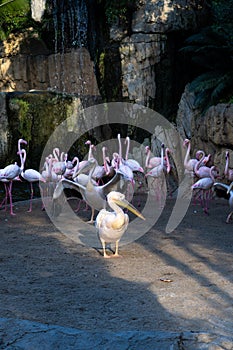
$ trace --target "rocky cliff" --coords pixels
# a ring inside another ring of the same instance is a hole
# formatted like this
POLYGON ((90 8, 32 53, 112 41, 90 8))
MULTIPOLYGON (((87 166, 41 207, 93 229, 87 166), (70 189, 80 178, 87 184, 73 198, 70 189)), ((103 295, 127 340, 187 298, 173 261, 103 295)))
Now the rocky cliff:
MULTIPOLYGON (((58 43, 58 32, 54 38, 55 48, 48 47, 35 30, 31 28, 17 35, 13 34, 1 45, 0 72, 0 91, 5 93, 1 95, 0 106, 1 125, 0 158, 4 159, 11 148, 8 144, 11 140, 12 113, 9 102, 12 96, 8 96, 6 92, 14 92, 35 90, 50 91, 57 93, 71 94, 75 98, 88 101, 81 106, 88 106, 101 101, 101 96, 108 101, 115 100, 135 102, 156 110, 170 120, 176 123, 182 137, 193 138, 193 148, 204 148, 206 153, 214 153, 215 160, 220 163, 226 148, 232 149, 232 124, 231 120, 232 108, 223 106, 213 107, 204 117, 193 106, 193 97, 188 88, 189 70, 183 57, 179 55, 179 50, 184 38, 208 20, 208 9, 205 2, 196 0, 180 0, 176 1, 164 0, 140 0, 130 13, 127 28, 122 23, 119 17, 110 24, 104 24, 105 17, 101 11, 95 14, 94 1, 87 1, 88 13, 84 11, 86 21, 91 22, 84 26, 83 37, 88 38, 89 43, 66 47, 65 42, 58 43), (221 117, 224 138, 215 138, 223 132, 216 133, 221 117), (211 134, 209 130, 210 125, 212 129, 211 134)), ((19 125, 19 116, 14 115, 15 119, 19 125)), ((34 17, 41 21, 41 15, 37 18, 34 12, 34 17)), ((72 30, 70 36, 78 34, 72 30)), ((38 137, 35 129, 33 137, 38 137)), ((49 105, 51 100, 49 96, 49 105)))
POLYGON ((192 157, 198 149, 202 149, 207 154, 212 154, 212 163, 219 167, 222 174, 225 166, 225 152, 228 150, 230 154, 230 167, 233 168, 233 104, 228 104, 222 103, 215 106, 212 106, 203 113, 197 108, 196 108, 194 103, 195 99, 195 94, 191 92, 188 85, 187 85, 180 101, 177 116, 177 128, 180 134, 184 138, 188 138, 192 140, 192 157))

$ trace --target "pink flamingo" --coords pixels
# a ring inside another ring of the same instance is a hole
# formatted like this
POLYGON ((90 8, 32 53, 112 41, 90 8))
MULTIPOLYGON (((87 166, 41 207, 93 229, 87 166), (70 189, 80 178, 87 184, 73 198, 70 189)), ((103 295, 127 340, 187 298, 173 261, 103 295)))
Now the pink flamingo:
POLYGON ((133 186, 133 172, 129 165, 125 164, 125 162, 122 157, 122 152, 121 137, 119 133, 117 137, 118 139, 119 148, 118 157, 118 169, 123 175, 125 179, 130 181, 132 184, 133 186))
POLYGON ((190 160, 191 143, 189 139, 185 139, 183 143, 183 147, 187 147, 186 156, 185 154, 184 162, 185 174, 189 174, 190 176, 194 177, 194 168, 196 164, 199 161, 195 158, 191 158, 190 160))
POLYGON ((58 182, 59 179, 58 176, 52 169, 52 167, 54 159, 52 156, 53 155, 49 155, 45 160, 42 172, 41 173, 42 177, 46 180, 46 186, 41 186, 41 190, 43 193, 43 199, 42 210, 46 209, 45 208, 44 202, 45 200, 45 196, 46 198, 50 196, 51 196, 51 191, 52 193, 54 189, 54 185, 58 182))
POLYGON ((65 153, 63 152, 60 154, 59 148, 55 148, 53 149, 54 161, 52 167, 52 171, 57 175, 60 180, 64 174, 66 170, 65 153), (59 158, 59 154, 60 156, 60 160, 59 158))
POLYGON ((124 164, 130 167, 133 172, 139 172, 144 173, 144 170, 140 164, 136 160, 132 159, 128 159, 128 157, 130 146, 130 138, 128 137, 126 137, 125 142, 127 144, 125 157, 124 164))
POLYGON ((208 214, 208 209, 210 196, 210 192, 214 183, 215 179, 215 166, 212 166, 210 169, 209 175, 211 175, 209 177, 205 177, 201 178, 192 185, 192 190, 198 190, 200 193, 201 200, 201 204, 205 213, 208 214))
MULTIPOLYGON (((104 165, 105 161, 106 163, 105 154, 105 148, 102 147, 102 153, 103 161, 103 165, 99 165, 98 162, 93 172, 92 177, 99 185, 101 181, 102 182, 103 177, 106 175, 106 164, 104 165)), ((91 156, 89 159, 90 161, 90 158, 94 158, 96 159, 93 155, 92 153, 91 156)), ((93 145, 92 149, 95 149, 95 146, 93 145)))
POLYGON ((63 176, 68 179, 72 179, 75 169, 79 166, 79 158, 77 157, 75 157, 71 160, 73 161, 67 161, 67 158, 66 161, 66 170, 63 176))
POLYGON ((5 200, 7 200, 8 195, 9 196, 10 204, 10 213, 11 215, 15 215, 15 213, 13 211, 12 191, 12 189, 13 181, 17 179, 18 181, 18 178, 22 170, 22 168, 18 166, 16 162, 13 164, 11 164, 7 166, 3 169, 2 170, 0 174, 0 179, 1 181, 5 179, 6 180, 10 182, 5 182, 6 186, 5 189, 7 189, 5 200))
MULTIPOLYGON (((88 158, 87 160, 85 160, 79 161, 79 165, 77 169, 77 171, 82 170, 80 169, 85 169, 85 166, 88 164, 88 160, 92 159, 90 158, 94 158, 93 156, 92 149, 93 151, 94 145, 90 142, 92 141, 88 140, 85 143, 85 145, 89 145, 88 158)), ((88 174, 87 171, 86 174, 88 174)), ((85 171, 87 170, 83 170, 85 171)))
MULTIPOLYGON (((199 178, 211 177, 211 171, 212 171, 210 167, 203 165, 203 162, 206 158, 204 152, 202 152, 202 156, 199 161, 198 160, 194 167, 194 171, 195 175, 199 178)), ((217 177, 219 175, 218 172, 217 168, 215 166, 214 172, 215 172, 214 176, 217 177)))
MULTIPOLYGON (((12 215, 16 215, 13 211, 12 193, 12 189, 13 181, 17 180, 20 181, 19 174, 21 173, 22 169, 22 161, 20 168, 15 161, 15 163, 7 166, 3 169, 1 169, 0 175, 0 179, 3 183, 4 181, 5 193, 5 197, 1 204, 1 207, 5 202, 5 209, 6 211, 6 206, 8 197, 9 197, 10 203, 10 214, 12 215)), ((21 144, 28 144, 26 143, 28 142, 21 138, 18 141, 18 150, 19 152, 21 148, 21 144)))
POLYGON ((224 171, 225 178, 230 181, 233 181, 233 169, 231 168, 229 168, 229 160, 230 154, 229 156, 229 151, 226 151, 226 163, 224 171))
POLYGON ((128 201, 132 201, 131 200, 133 196, 134 190, 135 181, 134 183, 134 175, 132 169, 128 166, 130 165, 125 164, 125 162, 122 156, 122 152, 121 137, 119 133, 117 137, 118 138, 119 150, 118 155, 118 159, 117 161, 118 165, 117 172, 121 173, 122 178, 123 176, 124 181, 124 185, 126 185, 126 197, 128 201))
POLYGON ((162 144, 161 147, 161 161, 159 165, 153 168, 147 173, 145 174, 146 178, 150 177, 153 179, 151 183, 149 185, 150 190, 153 189, 157 198, 160 203, 163 197, 164 200, 164 187, 163 189, 164 182, 163 184, 164 176, 164 170, 166 170, 166 169, 164 165, 164 144, 162 144))
POLYGON ((172 153, 170 149, 167 147, 165 150, 165 161, 166 167, 165 174, 167 178, 167 182, 168 192, 171 198, 172 198, 172 192, 170 188, 169 179, 169 175, 171 171, 171 164, 169 158, 169 154, 171 154, 172 153))
POLYGON ((40 181, 45 183, 46 181, 39 172, 33 169, 30 169, 24 170, 24 166, 26 161, 26 150, 24 149, 22 149, 19 154, 20 156, 22 166, 22 170, 20 174, 21 177, 25 180, 30 183, 31 196, 30 197, 30 203, 29 207, 28 212, 31 212, 32 210, 32 203, 34 192, 33 187, 33 183, 40 181))
POLYGON ((151 151, 149 146, 146 146, 145 149, 146 157, 145 164, 145 168, 150 169, 154 168, 160 165, 161 163, 161 157, 151 157, 151 151))

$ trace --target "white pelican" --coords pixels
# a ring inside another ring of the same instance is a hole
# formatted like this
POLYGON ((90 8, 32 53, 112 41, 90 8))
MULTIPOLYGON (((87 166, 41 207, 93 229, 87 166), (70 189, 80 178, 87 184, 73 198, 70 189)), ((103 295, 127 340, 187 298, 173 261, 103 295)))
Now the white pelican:
POLYGON ((231 218, 233 214, 233 182, 229 185, 223 183, 215 182, 213 185, 214 188, 217 194, 218 195, 216 196, 223 197, 229 200, 229 205, 231 210, 227 217, 226 222, 227 223, 229 223, 231 218))
POLYGON ((99 213, 96 218, 96 226, 100 241, 101 241, 103 249, 103 254, 104 258, 110 258, 111 256, 107 255, 106 250, 106 243, 110 243, 115 242, 116 246, 115 253, 111 257, 119 257, 118 250, 119 242, 122 236, 125 232, 128 226, 129 221, 129 217, 119 206, 126 208, 145 221, 145 219, 142 214, 135 208, 125 199, 125 195, 119 192, 113 191, 107 195, 107 200, 109 205, 113 210, 112 212, 102 209, 99 213))
POLYGON ((81 193, 82 196, 86 203, 91 207, 92 211, 92 215, 89 223, 94 223, 94 211, 95 209, 99 211, 106 207, 107 202, 106 197, 109 192, 116 189, 120 179, 122 175, 118 170, 113 178, 107 183, 101 186, 98 185, 93 182, 92 175, 98 162, 93 158, 91 158, 84 167, 80 169, 75 173, 73 175, 73 179, 82 175, 82 171, 87 172, 85 171, 90 170, 89 174, 87 179, 85 179, 86 183, 82 182, 76 182, 65 179, 60 180, 55 189, 53 196, 54 206, 56 202, 64 188, 68 188, 73 189, 81 193))

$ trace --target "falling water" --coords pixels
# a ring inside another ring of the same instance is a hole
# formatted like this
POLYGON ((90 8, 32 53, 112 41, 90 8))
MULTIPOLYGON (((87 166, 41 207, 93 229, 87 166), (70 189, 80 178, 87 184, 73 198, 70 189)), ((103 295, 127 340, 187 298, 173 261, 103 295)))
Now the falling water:
MULTIPOLYGON (((62 90, 65 91, 64 82, 64 55, 66 51, 75 48, 87 47, 88 14, 87 8, 85 0, 52 0, 52 11, 54 30, 54 43, 55 41, 54 48, 55 54, 61 53, 61 58, 59 62, 57 61, 55 62, 56 74, 56 78, 60 74, 60 78, 57 82, 61 81, 62 86, 62 90)), ((56 85, 55 89, 58 87, 56 85)))
POLYGON ((31 8, 32 18, 36 21, 40 22, 44 13, 45 8, 46 4, 46 0, 31 0, 31 8))

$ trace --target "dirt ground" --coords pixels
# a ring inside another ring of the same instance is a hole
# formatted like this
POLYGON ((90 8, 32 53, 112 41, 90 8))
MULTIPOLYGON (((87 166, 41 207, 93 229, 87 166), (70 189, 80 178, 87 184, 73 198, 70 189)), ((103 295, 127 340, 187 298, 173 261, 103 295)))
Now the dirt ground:
POLYGON ((33 212, 27 213, 28 201, 16 202, 14 208, 17 216, 11 217, 8 211, 0 210, 0 317, 18 318, 87 330, 112 331, 128 330, 207 331, 223 334, 232 334, 233 324, 233 222, 226 224, 225 220, 229 211, 228 202, 223 199, 215 199, 211 201, 209 215, 204 214, 199 206, 192 203, 180 225, 171 234, 165 233, 165 226, 175 200, 169 199, 159 219, 151 229, 136 241, 120 247, 121 258, 104 259, 101 254, 101 250, 79 244, 60 232, 53 224, 45 211, 41 211, 41 199, 33 201, 33 212))

